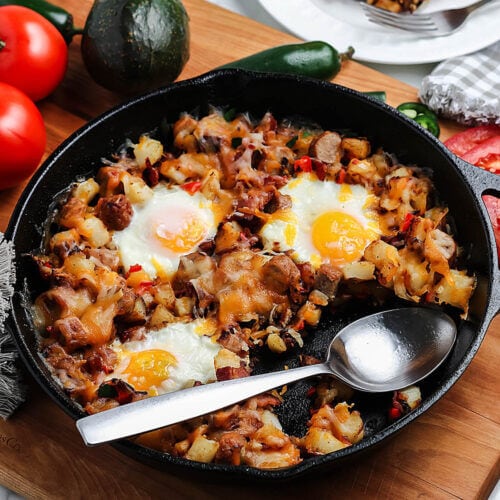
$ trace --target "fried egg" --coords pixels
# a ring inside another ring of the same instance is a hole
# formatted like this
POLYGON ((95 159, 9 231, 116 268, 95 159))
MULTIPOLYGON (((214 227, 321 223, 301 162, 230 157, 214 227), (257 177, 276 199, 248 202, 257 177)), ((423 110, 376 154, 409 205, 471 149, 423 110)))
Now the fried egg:
POLYGON ((291 251, 291 256, 297 263, 310 262, 315 269, 323 263, 329 263, 338 267, 359 260, 368 244, 378 238, 381 233, 375 208, 377 200, 375 195, 371 194, 361 185, 339 184, 329 181, 320 181, 314 173, 303 173, 280 189, 280 193, 291 196, 292 202, 291 208, 277 211, 269 218, 260 231, 265 251, 291 251))
POLYGON ((199 319, 188 323, 172 323, 162 329, 154 331, 149 331, 143 340, 131 341, 122 344, 119 340, 115 340, 110 347, 116 353, 118 360, 109 378, 119 378, 131 385, 136 391, 145 391, 151 396, 162 394, 193 386, 194 382, 208 383, 216 380, 214 359, 220 349, 220 345, 209 334, 214 332, 214 326, 210 320, 199 319))
POLYGON ((144 205, 133 205, 134 214, 128 227, 121 231, 114 231, 113 241, 119 251, 122 263, 127 272, 132 265, 140 264, 152 279, 156 277, 167 278, 177 271, 180 257, 195 251, 202 242, 212 239, 216 233, 218 224, 223 216, 219 207, 200 192, 189 194, 177 185, 167 189, 164 185, 159 185, 154 188, 152 197, 144 205))

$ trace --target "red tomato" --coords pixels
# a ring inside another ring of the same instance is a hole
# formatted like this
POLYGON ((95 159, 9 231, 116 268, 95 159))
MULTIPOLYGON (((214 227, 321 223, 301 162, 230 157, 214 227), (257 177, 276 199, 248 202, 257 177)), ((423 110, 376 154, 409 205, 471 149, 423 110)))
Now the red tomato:
POLYGON ((45 128, 41 114, 33 102, 23 93, 10 85, 0 82, 0 189, 4 189, 15 185, 30 176, 37 166, 45 150, 46 138, 45 128))
POLYGON ((482 142, 492 137, 500 136, 500 126, 490 125, 485 125, 471 128, 456 134, 444 142, 445 146, 458 156, 463 157, 464 154, 475 147, 482 142))
POLYGON ((490 171, 493 173, 500 174, 500 153, 491 153, 486 156, 481 158, 476 164, 478 166, 482 168, 490 171))
POLYGON ((497 251, 500 259, 500 199, 494 196, 490 195, 485 195, 482 197, 490 217, 492 224, 494 232, 497 247, 497 251))
MULTIPOLYGON (((500 126, 490 125, 485 125, 468 129, 453 136, 443 143, 450 149, 450 150, 463 159, 468 162, 491 172, 500 174, 500 126)), ((498 255, 500 260, 500 199, 490 195, 484 195, 483 200, 490 216, 495 236, 498 255)))
POLYGON ((0 81, 7 83, 21 90, 35 101, 39 100, 49 95, 63 79, 67 65, 68 53, 67 46, 62 36, 52 24, 35 11, 21 6, 10 5, 0 7, 0 81))
POLYGON ((462 155, 462 158, 466 161, 475 165, 481 166, 486 169, 493 171, 494 162, 496 156, 500 155, 500 134, 483 141, 462 155), (491 161, 486 160, 489 156, 491 161), (480 161, 482 165, 479 165, 480 161), (491 162, 491 168, 489 167, 491 162))

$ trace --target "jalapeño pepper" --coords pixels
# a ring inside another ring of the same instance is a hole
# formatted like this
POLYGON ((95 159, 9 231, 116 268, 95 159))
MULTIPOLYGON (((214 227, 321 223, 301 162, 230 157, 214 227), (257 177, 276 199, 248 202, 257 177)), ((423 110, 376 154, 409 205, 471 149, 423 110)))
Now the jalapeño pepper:
POLYGON ((330 80, 340 71, 342 62, 352 57, 354 49, 350 46, 345 53, 340 53, 328 43, 321 41, 310 41, 302 43, 277 46, 221 66, 216 69, 233 68, 262 72, 295 74, 307 76, 325 80, 330 80))
POLYGON ((368 92, 363 92, 363 94, 379 100, 383 102, 386 102, 387 97, 385 91, 366 91, 368 92))
POLYGON ((396 109, 412 119, 423 127, 436 137, 439 137, 440 131, 437 115, 424 104, 416 102, 406 102, 398 106, 396 109))

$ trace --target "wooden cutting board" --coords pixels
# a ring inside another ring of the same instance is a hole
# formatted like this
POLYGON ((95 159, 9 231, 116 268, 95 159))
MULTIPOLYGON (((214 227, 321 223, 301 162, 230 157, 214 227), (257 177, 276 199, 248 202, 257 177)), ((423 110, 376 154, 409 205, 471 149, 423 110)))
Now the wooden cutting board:
MULTIPOLYGON (((122 455, 109 446, 86 448, 75 428, 73 421, 61 411, 26 373, 29 389, 27 401, 8 422, 0 421, 0 483, 29 498, 229 498, 237 495, 239 499, 264 498, 375 498, 486 498, 499 476, 500 436, 500 377, 497 363, 500 358, 500 320, 495 320, 474 360, 456 385, 441 400, 409 427, 374 451, 331 471, 328 475, 312 476, 291 483, 258 485, 208 484, 158 471, 122 455)), ((199 0, 184 0, 191 22, 191 57, 180 78, 193 77, 226 62, 272 46, 297 41, 292 37, 199 0)), ((80 58, 79 41, 77 37, 70 47, 70 62, 65 80, 53 95, 39 104, 45 120, 48 136, 46 156, 71 133, 87 121, 120 102, 121 98, 99 87, 88 76, 80 58)), ((360 90, 386 90, 390 105, 416 99, 416 89, 354 62, 347 62, 334 82, 360 90)), ((0 230, 4 232, 14 205, 22 190, 21 186, 0 193, 0 230)), ((82 26, 92 4, 91 0, 52 0, 74 14, 76 25, 82 26)), ((459 128, 443 122, 442 140, 459 128)), ((346 40, 346 45, 355 45, 355 40, 346 40)))

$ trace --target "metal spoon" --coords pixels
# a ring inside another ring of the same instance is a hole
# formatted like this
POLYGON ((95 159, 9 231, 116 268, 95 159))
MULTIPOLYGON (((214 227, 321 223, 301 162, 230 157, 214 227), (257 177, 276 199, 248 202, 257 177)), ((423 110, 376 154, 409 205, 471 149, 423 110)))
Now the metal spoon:
POLYGON ((83 418, 76 422, 77 427, 87 445, 91 446, 150 431, 212 412, 274 388, 309 377, 320 375, 332 375, 355 389, 366 392, 387 392, 407 387, 426 377, 442 363, 453 347, 456 336, 456 326, 452 319, 442 312, 432 309, 413 307, 380 312, 355 321, 338 332, 330 344, 327 361, 323 363, 239 379, 225 381, 204 385, 141 400, 83 418))

